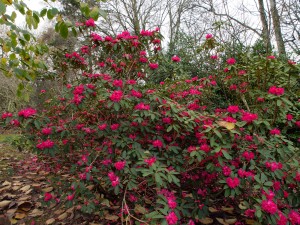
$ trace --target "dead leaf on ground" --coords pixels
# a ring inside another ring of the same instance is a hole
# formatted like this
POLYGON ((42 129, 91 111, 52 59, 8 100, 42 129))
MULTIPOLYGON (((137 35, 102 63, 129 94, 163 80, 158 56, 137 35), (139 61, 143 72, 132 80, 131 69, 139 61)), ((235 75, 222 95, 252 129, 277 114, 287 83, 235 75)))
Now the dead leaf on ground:
POLYGON ((40 216, 43 215, 44 212, 38 209, 34 209, 33 211, 29 213, 29 216, 34 217, 40 216))
POLYGON ((221 210, 225 212, 230 213, 232 214, 234 210, 234 208, 232 207, 222 207, 221 210))
POLYGON ((212 207, 210 207, 208 208, 209 212, 213 213, 218 212, 218 210, 212 207))
POLYGON ((66 213, 61 214, 57 219, 61 221, 67 218, 68 217, 68 213, 64 212, 66 213))
POLYGON ((53 191, 53 187, 50 187, 42 189, 43 192, 49 192, 53 191))
POLYGON ((231 130, 235 128, 235 124, 233 123, 228 122, 224 121, 217 121, 217 124, 222 127, 227 128, 225 129, 231 130))
POLYGON ((237 220, 236 218, 233 218, 229 219, 225 219, 225 221, 226 223, 232 225, 230 224, 234 224, 238 221, 237 220))
POLYGON ((228 225, 224 220, 223 218, 216 218, 216 219, 220 224, 224 225, 228 225))
POLYGON ((26 217, 26 214, 24 213, 16 213, 14 217, 16 219, 22 219, 26 217))
POLYGON ((207 217, 199 220, 202 224, 212 224, 213 223, 213 219, 207 217))
POLYGON ((116 221, 120 218, 119 217, 115 215, 107 214, 105 217, 106 220, 115 221, 116 221))
POLYGON ((49 219, 45 222, 46 224, 47 225, 53 224, 55 221, 55 220, 56 219, 52 218, 50 219, 49 219))
POLYGON ((2 201, 0 203, 0 208, 2 208, 2 209, 8 206, 12 201, 6 200, 2 201))
POLYGON ((6 186, 11 185, 11 182, 7 181, 4 181, 2 184, 2 186, 6 186))
POLYGON ((29 212, 32 207, 32 203, 27 201, 23 201, 18 204, 18 209, 20 209, 27 212, 28 210, 29 212))
POLYGON ((27 185, 23 187, 19 190, 25 192, 26 192, 30 189, 30 185, 27 185))

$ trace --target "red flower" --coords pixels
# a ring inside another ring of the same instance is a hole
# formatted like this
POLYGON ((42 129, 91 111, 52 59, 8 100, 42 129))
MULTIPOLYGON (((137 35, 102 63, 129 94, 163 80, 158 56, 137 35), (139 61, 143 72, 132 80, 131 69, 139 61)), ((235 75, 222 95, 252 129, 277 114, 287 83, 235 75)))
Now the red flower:
POLYGON ((119 179, 120 178, 113 173, 115 172, 110 172, 109 171, 108 176, 111 182, 113 187, 117 186, 120 182, 119 179))
POLYGON ((230 105, 229 107, 228 105, 227 111, 233 114, 237 113, 238 111, 239 113, 239 106, 234 105, 230 105))
POLYGON ((42 150, 48 148, 52 148, 54 146, 54 142, 48 139, 49 140, 47 140, 36 145, 37 148, 42 150))
POLYGON ((122 98, 123 96, 123 92, 121 90, 117 90, 115 91, 111 94, 110 99, 115 102, 119 102, 122 98))
POLYGON ((150 63, 149 65, 150 69, 154 70, 158 68, 158 64, 156 63, 150 63))
POLYGON ((244 112, 244 114, 242 116, 241 120, 245 121, 249 123, 253 122, 253 121, 258 119, 258 115, 257 114, 253 114, 248 112, 244 112))
POLYGON ((281 133, 279 129, 275 128, 271 130, 270 133, 272 135, 280 135, 281 133))
POLYGON ((113 83, 114 86, 117 87, 122 87, 123 85, 123 81, 121 80, 114 80, 113 83))
POLYGON ((270 86, 268 93, 271 94, 279 96, 284 94, 284 88, 276 87, 277 86, 272 86, 271 88, 270 86))
POLYGON ((88 27, 95 27, 95 23, 94 19, 91 18, 85 22, 85 25, 88 27))
POLYGON ((206 34, 206 37, 205 37, 207 40, 213 38, 213 35, 211 34, 206 34))
POLYGON ((170 59, 174 62, 180 62, 182 60, 177 56, 176 55, 174 56, 170 59))
POLYGON ((276 204, 271 200, 263 200, 261 204, 261 206, 262 210, 270 214, 274 214, 276 213, 278 209, 276 204))
POLYGON ((164 146, 163 145, 162 141, 158 140, 154 140, 152 143, 154 147, 160 148, 164 146))
POLYGON ((114 164, 114 165, 117 170, 121 170, 125 167, 126 163, 126 161, 119 161, 114 164))
POLYGON ((117 130, 118 129, 120 125, 118 124, 113 124, 110 126, 111 130, 117 130))
POLYGON ((51 193, 46 192, 44 195, 44 200, 45 202, 50 201, 53 197, 51 193))
POLYGON ((12 113, 11 113, 6 112, 2 114, 1 118, 4 119, 11 117, 12 117, 12 113))
POLYGON ((107 126, 107 124, 102 124, 98 126, 99 130, 105 130, 107 126))
POLYGON ((35 109, 31 108, 27 108, 25 109, 24 109, 20 111, 19 111, 18 115, 21 117, 28 118, 36 114, 37 112, 35 109))
POLYGON ((226 62, 228 63, 226 64, 233 65, 236 63, 236 60, 233 58, 229 58, 229 60, 228 58, 226 62))
POLYGON ((145 159, 144 162, 145 162, 149 165, 147 166, 152 166, 156 161, 156 157, 152 157, 148 159, 145 159))
POLYGON ((286 117, 287 120, 289 121, 293 120, 293 115, 289 114, 287 114, 286 117))
POLYGON ((50 135, 52 132, 52 128, 43 128, 42 130, 42 134, 46 135, 50 135))
POLYGON ((165 218, 166 218, 168 225, 173 225, 177 224, 178 219, 175 213, 174 212, 170 212, 165 218))
POLYGON ((299 213, 296 213, 298 212, 292 210, 289 214, 288 216, 290 221, 291 221, 292 225, 299 225, 300 223, 300 217, 299 213))
POLYGON ((231 188, 233 189, 237 187, 238 185, 239 187, 240 181, 237 177, 232 178, 230 177, 229 176, 226 180, 227 185, 231 188))
POLYGON ((231 172, 231 171, 230 167, 226 166, 225 165, 222 169, 224 176, 230 176, 231 172))

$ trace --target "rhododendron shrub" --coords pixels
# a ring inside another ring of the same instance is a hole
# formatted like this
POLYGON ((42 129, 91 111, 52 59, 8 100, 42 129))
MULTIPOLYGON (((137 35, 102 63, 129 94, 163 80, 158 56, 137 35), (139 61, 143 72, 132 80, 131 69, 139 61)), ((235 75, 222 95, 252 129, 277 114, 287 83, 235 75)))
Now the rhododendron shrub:
MULTIPOLYGON (((54 192, 44 194, 44 201, 48 204, 52 201, 60 201, 89 213, 96 211, 102 216, 108 211, 119 216, 118 223, 131 220, 138 224, 193 224, 209 214, 209 207, 232 206, 246 217, 253 218, 263 224, 275 224, 279 221, 288 221, 295 224, 299 215, 299 191, 300 174, 298 158, 299 152, 295 140, 289 138, 287 131, 280 126, 284 123, 291 128, 297 126, 298 115, 293 112, 299 103, 295 102, 275 84, 261 91, 259 95, 264 101, 255 102, 256 108, 251 104, 245 91, 249 87, 236 82, 242 102, 229 102, 225 108, 217 108, 208 100, 221 88, 220 83, 223 79, 222 88, 230 89, 231 83, 223 70, 218 74, 201 78, 194 77, 190 79, 170 81, 155 85, 148 81, 153 71, 161 65, 159 61, 160 34, 156 31, 142 31, 139 36, 133 36, 128 32, 124 32, 114 37, 103 37, 95 33, 91 33, 91 42, 77 52, 66 54, 66 63, 77 71, 77 81, 67 84, 61 95, 45 102, 43 111, 37 112, 31 108, 24 109, 15 116, 7 112, 2 115, 2 122, 8 125, 17 120, 27 138, 33 145, 35 152, 47 162, 49 171, 58 175, 63 170, 69 172, 67 179, 60 177, 53 180, 54 192), (264 110, 267 103, 268 111, 277 109, 279 114, 271 116, 264 110), (272 88, 271 94, 268 88, 272 88)), ((229 71, 238 69, 238 60, 230 59, 229 63, 224 62, 224 67, 230 65, 229 71)), ((92 23, 88 22, 85 29, 93 29, 92 23)), ((211 41, 212 36, 208 36, 206 41, 211 41)), ((176 57, 175 63, 181 63, 176 57)))

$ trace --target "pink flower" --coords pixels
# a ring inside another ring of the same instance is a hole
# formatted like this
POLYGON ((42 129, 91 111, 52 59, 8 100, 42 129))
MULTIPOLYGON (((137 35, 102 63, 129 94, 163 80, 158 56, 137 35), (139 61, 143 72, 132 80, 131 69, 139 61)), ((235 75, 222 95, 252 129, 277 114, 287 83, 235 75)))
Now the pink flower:
POLYGON ((279 217, 279 219, 277 221, 277 225, 286 225, 288 221, 284 214, 283 213, 279 211, 278 213, 279 217))
POLYGON ((248 161, 249 161, 253 159, 254 159, 255 156, 253 152, 250 152, 246 151, 241 155, 248 161))
POLYGON ((279 129, 275 128, 271 130, 270 133, 272 135, 280 135, 281 133, 279 129))
POLYGON ((170 59, 174 62, 180 62, 181 60, 181 58, 175 55, 176 56, 174 56, 170 59))
POLYGON ((168 204, 169 208, 173 209, 176 208, 177 204, 174 198, 168 198, 168 204))
POLYGON ((43 128, 42 130, 42 134, 46 135, 50 135, 52 132, 52 128, 46 127, 48 128, 43 128))
POLYGON ((72 201, 74 199, 75 195, 75 193, 72 194, 67 196, 67 200, 70 201, 72 201))
POLYGON ((117 186, 120 182, 119 179, 120 178, 113 173, 115 172, 110 172, 109 171, 108 176, 111 182, 113 187, 117 186))
POLYGON ((228 58, 226 62, 228 63, 226 64, 233 65, 236 63, 236 60, 233 58, 229 58, 229 60, 228 58))
POLYGON ((4 119, 8 118, 13 116, 12 113, 6 112, 2 114, 1 118, 4 119))
POLYGON ((227 111, 233 114, 237 113, 238 111, 239 113, 239 106, 234 105, 230 105, 229 107, 228 105, 227 111))
POLYGON ((261 204, 261 206, 262 210, 270 214, 274 214, 276 213, 278 209, 276 204, 271 200, 263 200, 261 204))
POLYGON ((253 209, 247 209, 244 213, 246 217, 253 218, 254 218, 255 214, 255 211, 257 210, 253 209))
POLYGON ((102 124, 98 126, 99 130, 105 130, 107 126, 107 124, 102 124))
POLYGON ((267 55, 267 59, 275 59, 276 57, 272 55, 268 56, 267 55))
POLYGON ((287 120, 289 121, 293 120, 293 115, 289 114, 287 114, 286 117, 287 120))
POLYGON ((290 210, 289 216, 288 214, 289 220, 290 220, 292 225, 299 225, 300 223, 300 217, 299 213, 295 212, 297 211, 292 210, 291 212, 290 210))
POLYGON ((146 159, 143 161, 149 165, 147 166, 152 166, 156 161, 156 157, 152 157, 148 159, 146 159))
POLYGON ((218 56, 216 55, 211 55, 210 58, 214 60, 217 60, 218 58, 218 56))
POLYGON ((300 172, 297 172, 294 179, 299 182, 300 182, 300 172))
POLYGON ((238 185, 239 187, 240 181, 237 177, 232 178, 230 177, 229 176, 226 180, 227 185, 231 188, 233 189, 237 187, 238 185))
POLYGON ((37 148, 42 150, 48 148, 52 148, 54 146, 54 142, 49 139, 36 145, 37 148))
POLYGON ((121 90, 117 90, 115 91, 111 94, 110 99, 115 102, 119 102, 122 98, 123 96, 123 92, 121 90))
POLYGON ((131 91, 131 95, 135 97, 140 98, 142 97, 142 93, 133 89, 131 91))
POLYGON ((31 108, 27 108, 25 109, 24 109, 20 111, 19 111, 18 115, 21 117, 28 118, 36 114, 37 112, 35 109, 31 108))
POLYGON ((165 218, 166 218, 168 225, 173 225, 177 224, 178 218, 174 212, 170 212, 165 218))
POLYGON ((53 197, 51 193, 46 192, 44 195, 44 200, 45 202, 50 201, 53 197))
POLYGON ((117 170, 121 170, 125 167, 126 163, 126 161, 119 161, 114 164, 114 165, 117 170))
POLYGON ((111 130, 117 130, 119 128, 120 124, 113 124, 110 126, 111 130))
POLYGON ((207 40, 213 38, 213 35, 211 34, 206 34, 206 37, 205 37, 207 40))
POLYGON ((257 114, 253 114, 248 112, 244 112, 242 116, 241 120, 245 121, 249 123, 253 122, 253 121, 258 119, 258 115, 257 114))
POLYGON ((137 110, 150 110, 150 105, 147 105, 142 102, 138 104, 137 104, 134 109, 137 110))
POLYGON ((121 80, 114 80, 113 83, 114 86, 117 87, 122 87, 123 85, 123 81, 121 80))
POLYGON ((296 126, 300 128, 300 121, 296 121, 295 124, 296 126))
POLYGON ((162 141, 158 140, 154 140, 152 143, 154 147, 160 148, 164 146, 163 145, 162 141))
POLYGON ((154 70, 158 68, 158 64, 156 63, 150 63, 149 65, 150 69, 154 70))
POLYGON ((91 18, 85 22, 85 25, 88 27, 95 27, 95 22, 93 18, 91 18))
POLYGON ((276 87, 277 86, 272 86, 271 88, 270 86, 268 93, 271 94, 279 96, 284 94, 284 88, 276 87))
POLYGON ((17 127, 20 126, 20 122, 18 120, 14 119, 10 121, 10 124, 17 127))
POLYGON ((231 171, 230 167, 226 166, 225 165, 222 169, 224 176, 230 176, 231 172, 231 171))

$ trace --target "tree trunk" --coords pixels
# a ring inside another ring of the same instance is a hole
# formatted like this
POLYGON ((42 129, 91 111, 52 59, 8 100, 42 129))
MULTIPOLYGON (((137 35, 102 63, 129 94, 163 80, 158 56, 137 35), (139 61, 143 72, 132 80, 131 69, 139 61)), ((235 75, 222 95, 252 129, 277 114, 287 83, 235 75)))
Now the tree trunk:
POLYGON ((275 37, 279 54, 281 56, 286 56, 285 46, 284 43, 281 30, 280 19, 277 8, 276 7, 276 1, 274 0, 269 0, 270 4, 271 14, 273 22, 273 26, 275 34, 275 37))
POLYGON ((262 35, 261 35, 263 39, 267 53, 271 51, 271 45, 270 34, 269 30, 268 23, 265 11, 264 4, 263 0, 258 0, 259 8, 260 17, 262 25, 262 35))

